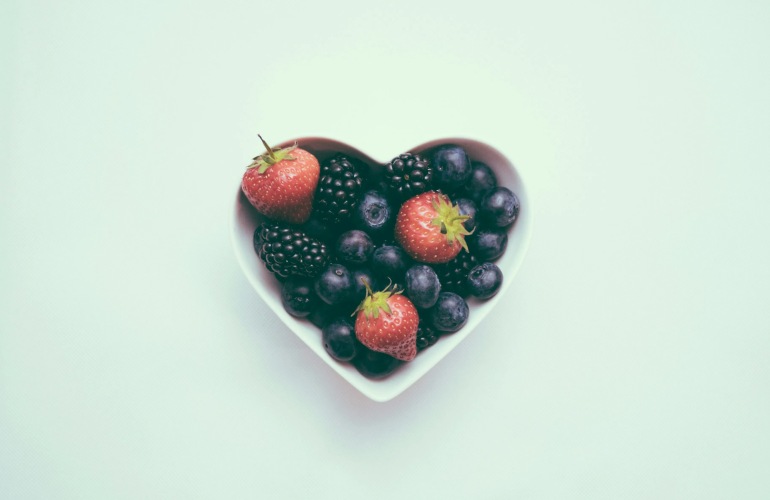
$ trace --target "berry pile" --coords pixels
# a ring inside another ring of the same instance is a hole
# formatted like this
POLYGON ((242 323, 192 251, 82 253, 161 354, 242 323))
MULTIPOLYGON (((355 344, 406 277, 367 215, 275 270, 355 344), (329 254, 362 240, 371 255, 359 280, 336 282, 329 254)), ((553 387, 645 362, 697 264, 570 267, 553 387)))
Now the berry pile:
POLYGON ((340 362, 351 363, 364 377, 382 379, 445 336, 461 329, 468 321, 470 310, 466 297, 485 300, 494 296, 502 286, 503 274, 495 262, 506 251, 508 233, 520 210, 519 200, 510 189, 498 186, 494 172, 485 164, 472 159, 462 147, 448 143, 417 154, 403 153, 379 170, 359 159, 341 154, 326 155, 320 163, 314 154, 295 145, 287 148, 272 148, 262 140, 267 152, 255 158, 242 178, 242 191, 264 219, 254 233, 254 251, 281 285, 281 300, 286 311, 294 317, 307 319, 321 330, 320 339, 329 355, 340 362))

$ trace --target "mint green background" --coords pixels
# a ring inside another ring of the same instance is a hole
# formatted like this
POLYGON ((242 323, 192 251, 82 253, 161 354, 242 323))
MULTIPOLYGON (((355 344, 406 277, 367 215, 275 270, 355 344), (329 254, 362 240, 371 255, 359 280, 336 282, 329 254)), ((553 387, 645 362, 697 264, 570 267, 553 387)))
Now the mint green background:
POLYGON ((360 2, 48 2, 31 0, 0 3, 0 499, 267 498, 391 498, 770 499, 770 237, 768 230, 770 41, 767 2, 394 2, 377 5, 360 2), (529 254, 501 309, 411 389, 386 405, 369 402, 305 348, 257 298, 237 267, 229 242, 228 219, 243 166, 258 152, 257 131, 274 142, 311 133, 340 139, 384 159, 431 138, 461 135, 505 145, 527 182, 538 210, 529 254))

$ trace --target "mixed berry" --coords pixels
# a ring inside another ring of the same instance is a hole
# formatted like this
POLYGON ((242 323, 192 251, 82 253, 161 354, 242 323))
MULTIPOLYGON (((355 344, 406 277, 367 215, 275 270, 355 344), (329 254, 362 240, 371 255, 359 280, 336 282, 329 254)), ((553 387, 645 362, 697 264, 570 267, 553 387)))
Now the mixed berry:
POLYGON ((321 163, 314 153, 296 145, 286 148, 271 148, 263 141, 267 152, 255 158, 243 176, 242 189, 247 199, 265 219, 254 232, 254 248, 258 257, 281 284, 281 301, 288 314, 319 327, 319 340, 332 358, 342 363, 351 363, 364 377, 381 379, 466 324, 471 311, 467 300, 486 300, 497 294, 503 282, 503 273, 494 262, 502 256, 508 243, 508 234, 520 211, 520 201, 510 189, 499 185, 492 168, 470 157, 463 147, 447 143, 426 151, 400 154, 381 169, 346 154, 323 154, 321 163))

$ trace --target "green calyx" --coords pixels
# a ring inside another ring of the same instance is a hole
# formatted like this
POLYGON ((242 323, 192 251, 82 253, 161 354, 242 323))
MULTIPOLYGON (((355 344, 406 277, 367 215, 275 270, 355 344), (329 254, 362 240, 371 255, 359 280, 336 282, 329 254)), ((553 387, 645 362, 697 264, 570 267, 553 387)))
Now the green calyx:
POLYGON ((258 134, 259 137, 267 151, 267 152, 254 158, 252 163, 247 167, 248 169, 257 168, 259 174, 263 174, 273 165, 285 160, 292 161, 296 159, 290 153, 297 148, 297 143, 287 148, 271 148, 262 137, 258 134))
POLYGON ((465 240, 465 236, 472 234, 472 231, 468 231, 463 224, 466 220, 470 219, 470 216, 460 214, 458 205, 452 205, 444 195, 438 197, 438 202, 433 201, 432 205, 438 216, 431 220, 431 224, 440 228, 440 232, 446 236, 447 244, 452 244, 457 240, 465 251, 469 252, 467 244, 465 240))
POLYGON ((380 309, 386 313, 391 316, 392 312, 388 304, 388 299, 393 295, 403 293, 400 291, 392 291, 391 287, 392 283, 381 291, 377 292, 372 291, 368 282, 362 278, 362 282, 366 288, 366 296, 359 306, 353 314, 354 315, 361 311, 363 311, 367 320, 372 318, 377 319, 380 314, 380 309))

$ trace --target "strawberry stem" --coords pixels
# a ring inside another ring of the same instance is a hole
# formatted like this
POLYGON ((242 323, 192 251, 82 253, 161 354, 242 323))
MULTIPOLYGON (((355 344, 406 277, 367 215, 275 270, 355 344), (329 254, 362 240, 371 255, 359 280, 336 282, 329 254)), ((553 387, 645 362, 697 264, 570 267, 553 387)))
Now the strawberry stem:
POLYGON ((464 227, 464 222, 470 218, 470 216, 460 214, 458 205, 452 205, 446 196, 442 195, 438 195, 438 201, 433 201, 432 204, 437 216, 430 222, 435 226, 439 227, 440 233, 446 236, 447 244, 453 244, 456 240, 467 253, 469 250, 464 237, 473 233, 464 227))
POLYGON ((400 291, 394 292, 390 290, 392 282, 381 291, 373 292, 366 280, 362 277, 362 281, 366 288, 366 296, 359 306, 354 312, 353 315, 357 314, 358 312, 363 311, 367 320, 372 318, 377 319, 381 310, 390 315, 392 312, 388 303, 388 300, 392 295, 401 293, 400 291))
POLYGON ((259 133, 258 135, 267 152, 253 158, 253 162, 246 169, 257 168, 257 173, 261 174, 265 173, 270 167, 285 160, 290 161, 294 161, 295 159, 290 153, 297 148, 297 144, 284 148, 271 148, 259 133))
POLYGON ((274 159, 275 155, 272 149, 269 145, 262 137, 259 133, 258 136, 263 144, 267 151, 269 156, 274 159))

